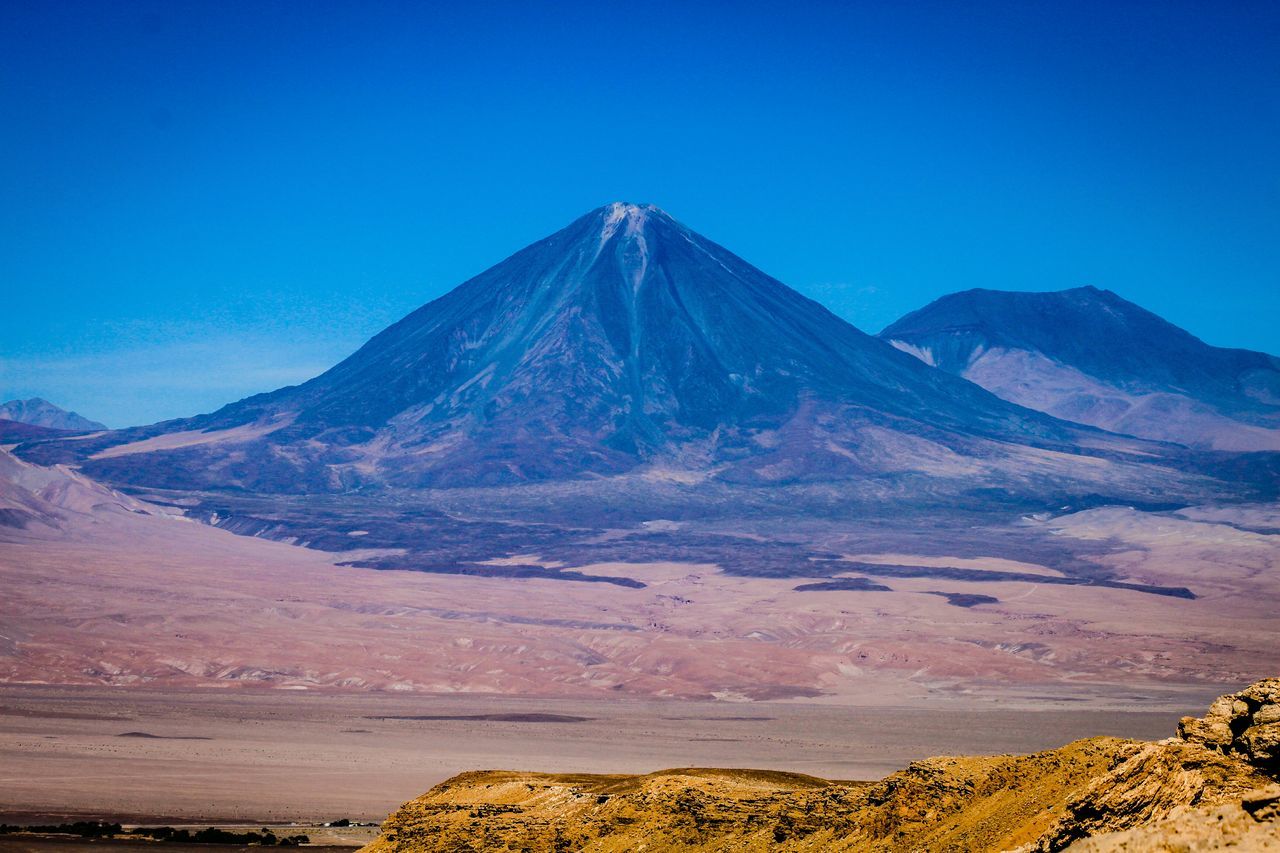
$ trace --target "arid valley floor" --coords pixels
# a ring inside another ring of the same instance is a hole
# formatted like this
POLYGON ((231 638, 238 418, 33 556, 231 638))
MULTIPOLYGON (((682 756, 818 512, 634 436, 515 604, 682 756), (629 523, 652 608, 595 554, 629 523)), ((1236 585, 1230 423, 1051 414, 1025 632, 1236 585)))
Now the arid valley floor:
MULTIPOLYGON (((1278 511, 1267 504, 1158 513, 1111 507, 1019 522, 1075 542, 1124 582, 1192 588, 1195 599, 1106 587, 948 577, 878 577, 889 590, 796 590, 800 579, 729 576, 710 564, 646 563, 575 566, 581 572, 636 578, 644 586, 371 570, 335 565, 351 557, 231 533, 178 517, 62 472, 49 525, 7 530, 0 545, 0 577, 6 593, 0 697, 0 817, 124 817, 153 821, 381 820, 393 807, 457 772, 493 766, 559 772, 646 772, 679 765, 772 768, 842 779, 876 779, 914 759, 936 754, 1027 752, 1088 735, 1164 737, 1178 716, 1201 711, 1212 697, 1263 675, 1274 665, 1278 511)), ((993 555, 948 557, 857 551, 848 556, 859 565, 935 565, 1053 577, 1053 568, 993 555)))

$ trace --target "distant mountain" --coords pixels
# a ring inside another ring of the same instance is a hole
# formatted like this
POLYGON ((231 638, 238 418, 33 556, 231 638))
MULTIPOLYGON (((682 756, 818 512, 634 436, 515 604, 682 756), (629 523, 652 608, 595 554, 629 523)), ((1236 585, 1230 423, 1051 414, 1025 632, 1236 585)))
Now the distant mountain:
POLYGON ((1263 353, 1215 347, 1109 291, 1088 287, 1048 293, 971 290, 946 296, 896 321, 879 336, 930 364, 973 381, 1005 399, 1058 417, 1118 432, 1200 448, 1243 451, 1280 449, 1280 359, 1263 353))
POLYGON ((617 203, 592 211, 390 326, 343 362, 310 382, 242 400, 212 414, 80 440, 27 445, 18 451, 37 462, 78 462, 92 476, 117 485, 266 492, 339 492, 372 487, 490 486, 647 472, 679 481, 761 484, 916 477, 948 479, 967 489, 986 487, 1058 491, 1078 476, 1091 494, 1105 487, 1128 495, 1170 486, 1139 467, 1154 458, 1152 448, 1022 409, 869 336, 652 206, 617 203), (1080 456, 1108 457, 1122 466, 1076 465, 1080 456))
POLYGON ((0 404, 0 418, 20 423, 60 430, 89 431, 106 430, 105 425, 59 407, 41 398, 32 398, 27 400, 13 400, 0 404))

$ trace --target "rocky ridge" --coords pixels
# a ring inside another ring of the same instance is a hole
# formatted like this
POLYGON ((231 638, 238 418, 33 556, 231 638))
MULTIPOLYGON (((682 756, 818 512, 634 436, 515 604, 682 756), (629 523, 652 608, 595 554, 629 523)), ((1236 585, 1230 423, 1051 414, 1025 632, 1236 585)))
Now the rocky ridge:
POLYGON ((1181 807, 1173 810, 1168 817, 1145 826, 1085 839, 1072 846, 1073 853, 1148 853, 1152 851, 1168 851, 1172 853, 1200 853, 1204 851, 1231 850, 1240 853, 1280 850, 1280 786, 1274 785, 1245 796, 1239 802, 1211 808, 1198 808, 1181 807))
POLYGON ((387 820, 378 839, 363 853, 419 853, 423 851, 824 850, 912 851, 916 850, 1017 851, 1209 850, 1231 841, 1236 850, 1271 850, 1280 834, 1280 797, 1268 722, 1280 709, 1280 680, 1271 679, 1217 700, 1204 719, 1184 718, 1177 736, 1154 744, 1099 736, 1028 756, 939 757, 918 761, 876 783, 836 781, 773 771, 684 768, 637 776, 481 771, 458 775, 403 806, 387 820))

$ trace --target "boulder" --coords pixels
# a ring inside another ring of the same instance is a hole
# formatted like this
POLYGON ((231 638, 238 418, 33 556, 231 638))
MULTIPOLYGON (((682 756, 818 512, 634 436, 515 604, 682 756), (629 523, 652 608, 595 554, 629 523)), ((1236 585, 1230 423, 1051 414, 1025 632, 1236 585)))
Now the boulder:
POLYGON ((1254 725, 1245 730, 1239 740, 1251 762, 1261 767, 1280 770, 1280 722, 1261 725, 1254 725))
POLYGON ((1254 683, 1238 693, 1223 696, 1213 702, 1203 718, 1187 717, 1180 720, 1177 734, 1181 740, 1200 745, 1224 754, 1242 757, 1256 766, 1274 773, 1280 772, 1280 678, 1271 678, 1254 683))

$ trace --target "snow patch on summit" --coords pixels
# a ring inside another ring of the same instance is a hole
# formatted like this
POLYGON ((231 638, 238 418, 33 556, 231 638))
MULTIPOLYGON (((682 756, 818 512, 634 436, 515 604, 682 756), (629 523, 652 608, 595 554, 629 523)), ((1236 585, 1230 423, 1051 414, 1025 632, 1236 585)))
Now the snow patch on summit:
POLYGON ((625 236, 634 236, 641 231, 650 213, 656 213, 661 211, 651 205, 639 205, 621 202, 615 202, 608 205, 604 219, 600 239, 601 247, 617 233, 618 228, 625 224, 625 236))
POLYGON ((598 258, 603 249, 618 233, 621 228, 623 236, 634 250, 634 254, 627 259, 634 260, 631 271, 631 280, 633 292, 638 293, 648 269, 649 255, 649 248, 645 233, 645 227, 651 214, 662 212, 652 205, 640 205, 622 202, 613 202, 607 208, 595 255, 598 258))

